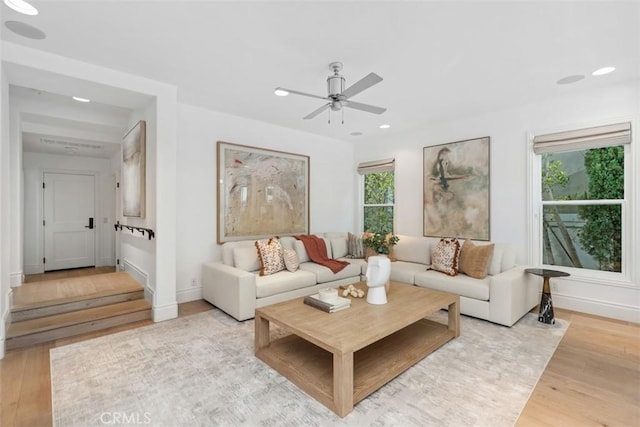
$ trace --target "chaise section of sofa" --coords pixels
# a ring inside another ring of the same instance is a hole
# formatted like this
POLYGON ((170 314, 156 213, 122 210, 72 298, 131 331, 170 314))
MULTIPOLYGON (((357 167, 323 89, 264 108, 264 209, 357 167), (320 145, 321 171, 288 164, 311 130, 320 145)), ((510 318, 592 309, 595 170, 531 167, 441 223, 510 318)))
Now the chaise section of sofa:
POLYGON ((327 250, 328 257, 348 261, 349 265, 339 272, 335 274, 328 268, 311 261, 301 241, 291 237, 280 237, 282 248, 295 250, 300 264, 298 270, 291 272, 286 270, 265 276, 258 275, 260 266, 254 240, 227 242, 222 245, 222 257, 220 261, 205 263, 202 268, 203 298, 240 321, 254 318, 255 308, 316 293, 322 288, 333 287, 359 282, 365 260, 347 259, 347 233, 325 233, 323 236, 327 250))

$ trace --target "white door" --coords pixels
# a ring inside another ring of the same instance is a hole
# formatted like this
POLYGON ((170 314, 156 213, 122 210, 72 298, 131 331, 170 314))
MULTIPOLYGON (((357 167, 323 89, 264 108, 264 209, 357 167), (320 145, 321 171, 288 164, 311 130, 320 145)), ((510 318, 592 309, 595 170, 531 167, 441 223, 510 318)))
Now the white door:
POLYGON ((44 258, 45 271, 94 266, 95 262, 95 213, 94 176, 85 174, 44 173, 44 199, 44 258))

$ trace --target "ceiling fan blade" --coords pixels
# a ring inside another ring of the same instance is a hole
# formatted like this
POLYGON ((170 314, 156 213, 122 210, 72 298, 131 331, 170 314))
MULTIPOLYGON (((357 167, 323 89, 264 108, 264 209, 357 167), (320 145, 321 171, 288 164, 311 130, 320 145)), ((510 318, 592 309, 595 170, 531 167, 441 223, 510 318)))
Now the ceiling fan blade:
POLYGON ((342 104, 345 107, 351 108, 359 110, 377 114, 381 114, 385 112, 386 108, 379 107, 367 104, 360 103, 351 101, 343 101, 342 104))
POLYGON ((289 89, 280 87, 279 87, 275 89, 277 90, 281 90, 289 92, 291 94, 295 94, 310 97, 326 100, 330 99, 329 98, 317 95, 307 93, 289 89))
POLYGON ((345 98, 349 98, 380 82, 383 80, 381 77, 374 73, 371 73, 366 76, 349 87, 342 92, 342 94, 345 98))
POLYGON ((321 107, 304 117, 304 119, 311 119, 315 117, 323 111, 327 109, 331 106, 331 103, 327 103, 321 107))

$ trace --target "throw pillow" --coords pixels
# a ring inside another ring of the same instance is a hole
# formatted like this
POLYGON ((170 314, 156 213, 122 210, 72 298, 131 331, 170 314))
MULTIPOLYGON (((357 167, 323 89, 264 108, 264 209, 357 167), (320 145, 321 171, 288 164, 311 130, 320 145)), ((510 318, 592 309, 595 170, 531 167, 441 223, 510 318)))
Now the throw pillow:
POLYGON ((242 270, 250 272, 260 270, 260 262, 259 258, 258 253, 255 246, 251 247, 247 246, 248 247, 233 247, 233 254, 234 266, 242 270))
POLYGON ((365 257, 365 253, 364 248, 361 237, 353 234, 352 233, 348 233, 347 245, 348 249, 348 256, 351 258, 361 259, 365 257))
POLYGON ((256 241, 255 244, 259 254, 261 264, 260 275, 264 276, 276 273, 285 269, 283 254, 282 248, 278 238, 274 237, 269 239, 268 241, 260 240, 256 241))
POLYGON ((297 254, 295 250, 291 249, 284 249, 283 252, 284 263, 287 270, 291 272, 296 272, 299 267, 299 263, 297 254))
POLYGON ((442 238, 435 247, 432 253, 432 262, 431 269, 439 271, 451 276, 454 276, 458 274, 458 267, 460 248, 460 244, 458 240, 454 238, 452 239, 448 239, 442 238))
POLYGON ((348 255, 348 249, 347 240, 343 237, 341 238, 332 238, 330 239, 332 254, 334 259, 342 258, 348 255))
POLYGON ((467 239, 462 246, 460 252, 459 271, 471 277, 479 279, 484 279, 487 275, 488 267, 494 251, 495 244, 479 245, 475 245, 472 241, 467 239))

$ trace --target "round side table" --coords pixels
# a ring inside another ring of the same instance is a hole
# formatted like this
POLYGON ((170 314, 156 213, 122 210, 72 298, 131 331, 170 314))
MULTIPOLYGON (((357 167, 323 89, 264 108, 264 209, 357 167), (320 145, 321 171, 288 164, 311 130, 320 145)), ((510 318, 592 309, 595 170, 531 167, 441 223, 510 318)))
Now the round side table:
POLYGON ((543 286, 538 321, 547 324, 555 324, 554 312, 553 309, 549 279, 553 277, 565 277, 570 276, 570 274, 562 271, 540 268, 530 268, 525 270, 525 272, 543 277, 543 286))

